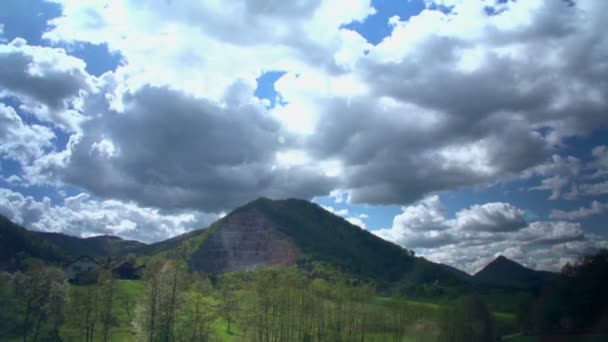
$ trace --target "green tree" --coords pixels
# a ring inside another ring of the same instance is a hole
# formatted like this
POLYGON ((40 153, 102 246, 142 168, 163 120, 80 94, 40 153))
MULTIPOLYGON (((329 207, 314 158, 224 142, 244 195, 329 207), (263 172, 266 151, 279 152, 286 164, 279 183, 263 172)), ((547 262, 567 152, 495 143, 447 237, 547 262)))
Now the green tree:
POLYGON ((185 267, 173 260, 166 261, 151 261, 147 266, 144 280, 146 283, 146 290, 141 307, 139 318, 140 333, 144 334, 149 342, 162 341, 175 341, 175 325, 177 317, 184 299, 184 290, 187 286, 185 267))
POLYGON ((493 317, 485 304, 478 296, 470 295, 462 298, 458 303, 447 309, 445 309, 440 322, 440 341, 453 342, 482 342, 495 341, 493 317))
POLYGON ((113 304, 115 297, 116 287, 115 280, 109 270, 102 270, 99 275, 97 289, 99 292, 100 316, 101 320, 101 341, 106 342, 110 340, 110 330, 113 325, 116 325, 116 316, 114 312, 113 304))
POLYGON ((17 273, 14 277, 14 291, 17 304, 18 313, 20 313, 21 338, 24 342, 29 341, 37 341, 42 338, 52 338, 58 336, 58 330, 63 318, 63 308, 67 295, 67 281, 62 271, 56 268, 39 265, 33 265, 24 273, 17 273))

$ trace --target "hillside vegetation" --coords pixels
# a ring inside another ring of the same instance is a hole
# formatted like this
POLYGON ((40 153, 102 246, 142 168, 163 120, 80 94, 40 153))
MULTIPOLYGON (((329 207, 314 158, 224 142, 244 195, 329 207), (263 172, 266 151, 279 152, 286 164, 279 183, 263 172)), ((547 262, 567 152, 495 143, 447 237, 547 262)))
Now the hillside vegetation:
POLYGON ((65 261, 69 254, 64 250, 46 240, 39 237, 22 227, 12 222, 4 216, 0 215, 0 270, 15 270, 24 267, 23 262, 28 258, 37 258, 52 263, 60 263, 65 261))

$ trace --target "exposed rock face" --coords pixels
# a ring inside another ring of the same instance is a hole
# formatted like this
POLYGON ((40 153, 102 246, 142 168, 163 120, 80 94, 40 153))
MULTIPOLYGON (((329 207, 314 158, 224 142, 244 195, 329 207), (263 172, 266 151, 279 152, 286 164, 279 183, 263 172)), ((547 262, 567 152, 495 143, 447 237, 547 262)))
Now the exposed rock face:
POLYGON ((298 248, 287 235, 281 232, 277 226, 256 210, 247 210, 227 217, 222 224, 202 245, 193 255, 189 262, 190 269, 197 272, 212 273, 219 273, 252 270, 258 267, 287 266, 295 263, 299 254, 298 248))

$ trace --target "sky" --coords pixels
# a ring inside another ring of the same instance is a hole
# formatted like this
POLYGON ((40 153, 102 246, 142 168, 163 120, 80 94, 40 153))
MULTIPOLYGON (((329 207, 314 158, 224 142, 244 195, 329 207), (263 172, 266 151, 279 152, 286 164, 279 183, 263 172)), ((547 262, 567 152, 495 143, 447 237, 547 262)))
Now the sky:
POLYGON ((473 273, 500 254, 533 268, 555 271, 584 254, 608 247, 608 70, 607 1, 590 0, 317 0, 151 1, 7 0, 0 5, 0 214, 32 230, 60 232, 83 237, 108 234, 150 243, 208 225, 236 207, 259 197, 308 199, 383 238, 410 249, 432 261, 445 263, 473 273))

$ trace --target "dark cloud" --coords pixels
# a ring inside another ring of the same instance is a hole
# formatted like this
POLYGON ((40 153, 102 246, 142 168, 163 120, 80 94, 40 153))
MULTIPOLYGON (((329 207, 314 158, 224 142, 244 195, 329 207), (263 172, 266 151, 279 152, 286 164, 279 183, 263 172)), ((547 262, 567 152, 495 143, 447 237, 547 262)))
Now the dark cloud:
MULTIPOLYGON (((99 113, 82 124, 82 135, 74 137, 68 148, 66 158, 40 159, 31 170, 36 174, 58 177, 67 183, 77 185, 101 197, 134 200, 143 205, 169 209, 192 208, 208 211, 229 210, 259 196, 311 198, 316 195, 330 193, 334 180, 323 175, 319 169, 309 166, 282 166, 276 160, 276 153, 287 147, 289 139, 276 121, 266 114, 261 104, 255 102, 242 102, 237 98, 227 98, 224 106, 166 88, 147 86, 123 96, 124 112, 116 112, 103 107, 89 113, 99 113)), ((104 103, 93 101, 96 105, 104 103)))
POLYGON ((77 123, 75 119, 77 113, 71 110, 71 101, 78 97, 82 91, 91 90, 90 77, 85 70, 86 64, 81 60, 67 55, 63 49, 56 49, 44 47, 29 46, 25 40, 18 38, 7 44, 0 46, 0 97, 13 96, 19 98, 30 111, 38 116, 42 121, 49 121, 65 128, 73 129, 77 123))
POLYGON ((469 209, 460 210, 457 214, 457 221, 458 228, 467 231, 477 231, 500 232, 516 231, 528 225, 524 217, 524 211, 513 206, 507 203, 487 203, 482 205, 474 205, 469 209))

